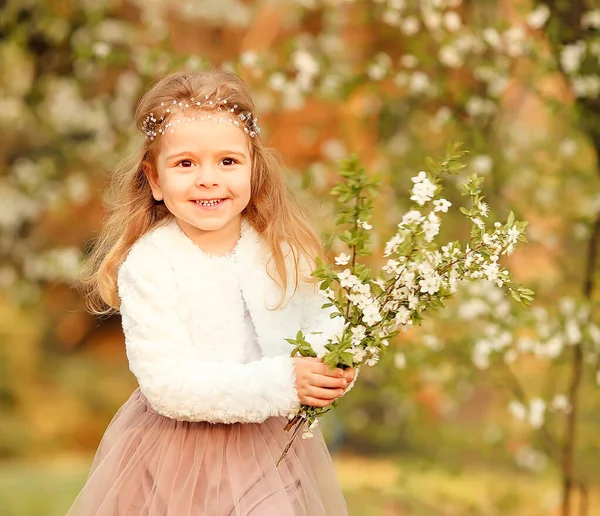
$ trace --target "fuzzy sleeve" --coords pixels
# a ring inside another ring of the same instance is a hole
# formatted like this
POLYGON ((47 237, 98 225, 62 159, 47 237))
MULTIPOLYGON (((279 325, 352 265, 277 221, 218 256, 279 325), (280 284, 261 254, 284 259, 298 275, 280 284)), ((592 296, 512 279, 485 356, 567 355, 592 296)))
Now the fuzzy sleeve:
POLYGON ((130 369, 137 379, 142 393, 156 412, 169 418, 188 421, 206 421, 212 423, 261 422, 272 416, 286 416, 299 407, 293 359, 285 356, 271 357, 245 364, 203 360, 194 349, 189 332, 177 309, 178 303, 175 273, 163 251, 146 243, 144 249, 134 247, 118 272, 118 287, 121 304, 120 309, 130 369))

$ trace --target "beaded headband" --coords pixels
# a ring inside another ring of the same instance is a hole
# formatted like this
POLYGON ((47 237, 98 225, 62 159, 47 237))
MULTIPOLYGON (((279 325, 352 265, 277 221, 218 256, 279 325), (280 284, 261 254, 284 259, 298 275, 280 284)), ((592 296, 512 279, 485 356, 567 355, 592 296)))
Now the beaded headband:
POLYGON ((181 119, 173 118, 174 115, 182 114, 192 121, 199 120, 209 120, 219 123, 230 123, 236 127, 241 128, 252 138, 260 134, 260 129, 257 123, 258 119, 252 116, 251 112, 241 110, 236 103, 230 108, 227 99, 216 98, 216 102, 210 99, 208 94, 202 103, 193 97, 185 103, 174 100, 170 103, 161 102, 162 113, 158 115, 152 112, 143 120, 142 129, 147 139, 153 140, 161 134, 165 135, 167 131, 174 132, 173 128, 181 123, 181 119), (209 111, 206 116, 197 116, 198 111, 209 111), (194 110, 194 115, 187 114, 185 110, 194 110))

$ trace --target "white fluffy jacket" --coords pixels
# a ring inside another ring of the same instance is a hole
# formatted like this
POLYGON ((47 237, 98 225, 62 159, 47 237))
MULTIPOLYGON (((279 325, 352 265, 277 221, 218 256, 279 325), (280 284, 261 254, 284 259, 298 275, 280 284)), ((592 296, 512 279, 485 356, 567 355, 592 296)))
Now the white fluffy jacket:
POLYGON ((320 309, 325 300, 312 288, 302 285, 282 309, 269 310, 280 303, 281 290, 269 276, 266 267, 270 255, 266 245, 249 223, 243 220, 241 236, 234 250, 226 256, 207 255, 181 231, 172 220, 145 235, 134 245, 119 270, 118 281, 122 320, 130 369, 137 378, 141 391, 159 414, 179 420, 219 423, 261 422, 272 416, 287 416, 299 406, 291 347, 286 341, 302 329, 317 352, 323 351, 323 343, 342 328, 342 318, 330 318, 328 310, 320 309), (244 364, 244 299, 250 314, 263 355, 260 360, 244 364))

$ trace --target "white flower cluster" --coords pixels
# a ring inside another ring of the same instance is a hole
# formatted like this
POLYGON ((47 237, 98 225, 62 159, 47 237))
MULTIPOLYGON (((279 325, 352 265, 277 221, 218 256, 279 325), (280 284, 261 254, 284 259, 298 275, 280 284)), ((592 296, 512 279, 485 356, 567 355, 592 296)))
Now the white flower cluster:
POLYGON ((517 318, 511 310, 511 305, 495 282, 488 281, 470 282, 466 287, 465 296, 467 300, 458 306, 455 314, 448 315, 471 324, 478 324, 477 332, 480 336, 473 344, 472 358, 474 365, 480 369, 487 369, 495 356, 500 356, 508 364, 514 363, 522 355, 529 355, 539 359, 554 360, 561 356, 566 348, 582 343, 587 343, 587 360, 592 363, 600 361, 600 328, 590 320, 590 310, 587 303, 577 303, 573 298, 565 297, 558 301, 558 313, 551 313, 540 305, 531 309, 531 327, 524 336, 518 336, 522 331, 518 324, 530 324, 523 317, 517 318))
MULTIPOLYGON (((433 300, 442 299, 456 292, 461 279, 484 279, 501 288, 509 279, 508 271, 502 269, 498 262, 500 256, 511 251, 522 233, 516 224, 504 227, 496 222, 493 231, 485 232, 484 218, 488 217, 489 207, 481 199, 477 202, 471 217, 472 223, 482 231, 480 243, 467 244, 463 250, 459 244, 451 242, 438 248, 433 241, 439 233, 441 220, 437 213, 446 213, 452 204, 444 198, 436 198, 437 185, 423 170, 413 177, 412 199, 419 208, 429 204, 433 208, 425 214, 415 207, 404 214, 398 225, 396 234, 385 244, 384 257, 388 259, 381 269, 382 275, 373 279, 360 280, 349 267, 336 274, 340 287, 347 292, 346 298, 354 309, 355 318, 347 323, 347 331, 351 334, 349 351, 355 365, 366 363, 372 365, 378 361, 378 347, 367 345, 377 333, 382 339, 391 332, 408 329, 413 326, 415 316, 426 311, 433 300), (407 250, 406 241, 412 242, 415 247, 407 250)), ((507 352, 513 341, 511 333, 490 331, 475 344, 473 360, 479 368, 488 367, 490 355, 494 352, 507 352)), ((335 259, 336 265, 345 266, 351 261, 351 256, 341 252, 335 259)), ((496 302, 506 303, 505 311, 509 310, 508 303, 504 301, 501 291, 497 290, 496 302)), ((405 367, 404 354, 397 357, 398 367, 405 367)), ((358 226, 366 230, 371 229, 371 225, 358 220, 358 226)), ((470 312, 479 310, 472 307, 464 309, 470 312)), ((329 299, 334 302, 333 293, 329 299)))
POLYGON ((361 282, 356 276, 351 273, 350 269, 346 269, 337 275, 341 287, 348 291, 347 300, 357 307, 362 313, 362 321, 369 327, 382 320, 379 303, 372 293, 370 284, 361 282))
POLYGON ((412 190, 412 195, 410 199, 422 206, 427 202, 433 199, 437 187, 428 179, 427 174, 422 170, 418 175, 412 178, 412 180, 415 185, 412 190))
POLYGON ((533 429, 538 429, 542 427, 544 423, 546 411, 563 412, 571 411, 571 407, 567 397, 562 394, 556 394, 548 405, 542 398, 534 398, 529 401, 529 405, 527 406, 520 402, 515 400, 509 401, 508 410, 518 421, 526 421, 533 429))

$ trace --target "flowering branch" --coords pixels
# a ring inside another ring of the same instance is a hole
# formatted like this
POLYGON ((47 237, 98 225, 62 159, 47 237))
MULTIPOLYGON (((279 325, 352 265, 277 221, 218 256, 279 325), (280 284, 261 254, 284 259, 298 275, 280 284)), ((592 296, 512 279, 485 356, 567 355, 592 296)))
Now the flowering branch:
MULTIPOLYGON (((355 157, 344 162, 340 172, 343 179, 331 192, 337 199, 338 217, 337 226, 350 227, 341 232, 338 238, 349 246, 351 255, 341 254, 335 258, 335 266, 349 266, 338 273, 331 264, 319 262, 313 274, 319 281, 325 300, 324 308, 334 308, 333 316, 344 317, 344 326, 340 333, 331 337, 325 347, 326 351, 320 358, 332 368, 374 366, 389 343, 398 333, 421 323, 426 312, 438 310, 444 306, 444 300, 454 294, 460 281, 486 279, 505 289, 516 300, 525 305, 531 303, 533 292, 512 282, 508 271, 499 265, 500 256, 512 253, 517 242, 526 240, 523 234, 526 223, 517 221, 511 212, 505 225, 497 221, 489 231, 484 221, 489 210, 480 191, 483 179, 474 174, 462 185, 462 195, 470 197, 470 208, 461 207, 460 211, 471 221, 470 240, 464 245, 456 241, 441 245, 435 241, 441 226, 440 213, 447 213, 452 204, 441 196, 441 175, 458 173, 464 166, 461 160, 465 153, 458 144, 449 148, 446 158, 439 164, 428 158, 428 171, 422 171, 412 179, 411 199, 414 203, 397 226, 397 231, 386 244, 382 255, 389 260, 375 276, 358 258, 372 255, 369 246, 371 225, 370 220, 379 183, 379 178, 369 180, 364 169, 355 157)), ((303 405, 286 426, 286 431, 295 428, 292 439, 280 459, 279 463, 302 428, 308 425, 303 434, 304 438, 311 437, 321 415, 338 405, 336 401, 331 407, 317 408, 303 405)), ((317 356, 300 331, 295 338, 287 341, 295 346, 292 355, 317 356)))

